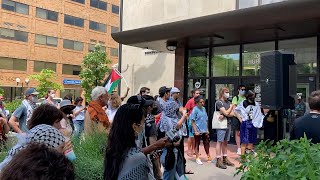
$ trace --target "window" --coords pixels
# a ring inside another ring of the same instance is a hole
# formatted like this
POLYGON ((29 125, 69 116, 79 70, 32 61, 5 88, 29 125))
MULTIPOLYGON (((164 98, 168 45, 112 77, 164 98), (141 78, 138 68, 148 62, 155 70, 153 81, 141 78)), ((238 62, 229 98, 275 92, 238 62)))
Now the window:
POLYGON ((49 69, 55 71, 56 71, 56 63, 47 62, 35 61, 34 62, 34 72, 41 72, 41 70, 45 69, 49 69))
POLYGON ((62 74, 73 75, 79 75, 81 70, 81 66, 73 65, 71 65, 63 64, 62 70, 62 74))
POLYGON ((274 3, 280 2, 285 0, 261 0, 261 5, 274 3))
POLYGON ((111 26, 111 32, 114 33, 119 32, 119 28, 117 27, 111 26))
POLYGON ((237 0, 237 3, 238 9, 248 8, 260 5, 271 4, 271 3, 275 3, 283 1, 286 1, 284 0, 237 0))
POLYGON ((316 73, 317 61, 317 39, 316 37, 313 37, 309 38, 305 38, 299 39, 287 40, 279 41, 279 50, 283 50, 287 52, 290 52, 294 54, 295 61, 297 65, 296 67, 297 71, 297 74, 314 74, 316 73))
POLYGON ((85 4, 85 0, 70 0, 76 2, 83 4, 85 4))
POLYGON ((0 37, 4 39, 15 40, 15 41, 28 42, 28 33, 26 32, 14 30, 10 29, 2 28, 0 30, 0 37))
POLYGON ((65 15, 64 18, 64 23, 67 24, 76 26, 81 27, 85 26, 84 25, 84 19, 68 15, 65 15))
POLYGON ((113 5, 112 6, 112 13, 117 14, 119 14, 119 6, 113 5))
POLYGON ((209 75, 209 49, 205 48, 206 49, 193 49, 189 51, 188 68, 188 77, 208 77, 209 75))
POLYGON ((240 46, 224 46, 220 47, 214 47, 213 50, 214 57, 212 59, 212 73, 213 77, 226 76, 239 76, 239 64, 240 56, 239 49, 240 51, 240 46))
POLYGON ((242 56, 243 60, 242 64, 243 66, 243 71, 242 75, 245 76, 259 76, 260 74, 260 67, 261 69, 260 62, 260 54, 264 52, 271 51, 275 50, 275 42, 273 41, 271 42, 257 43, 251 44, 247 44, 243 45, 243 52, 242 56))
POLYGON ((102 32, 106 32, 106 25, 104 24, 92 21, 90 21, 89 26, 90 29, 102 32))
POLYGON ((118 57, 118 49, 116 48, 110 48, 110 52, 111 56, 115 56, 118 57))
POLYGON ((103 10, 107 10, 107 3, 103 1, 99 0, 90 0, 90 6, 93 7, 103 10))
POLYGON ((36 34, 35 41, 36 44, 39 44, 44 45, 57 47, 57 39, 58 38, 49 36, 41 35, 36 34))
POLYGON ((36 17, 53 21, 58 21, 58 13, 53 11, 48 10, 39 8, 37 6, 36 11, 36 17))
MULTIPOLYGON (((95 44, 89 44, 88 50, 89 52, 93 52, 95 48, 95 44)), ((106 51, 106 47, 101 45, 100 44, 101 49, 105 52, 106 51)))
POLYGON ((14 1, 8 0, 2 0, 2 8, 9 11, 16 12, 22 14, 28 15, 29 13, 29 6, 25 4, 19 3, 14 1))
POLYGON ((66 40, 65 38, 64 42, 63 47, 67 49, 77 50, 78 51, 82 51, 83 49, 83 43, 81 42, 69 40, 66 40))
POLYGON ((17 59, 4 57, 0 57, 0 65, 1 63, 0 69, 13 70, 26 71, 27 69, 27 60, 23 59, 17 59))

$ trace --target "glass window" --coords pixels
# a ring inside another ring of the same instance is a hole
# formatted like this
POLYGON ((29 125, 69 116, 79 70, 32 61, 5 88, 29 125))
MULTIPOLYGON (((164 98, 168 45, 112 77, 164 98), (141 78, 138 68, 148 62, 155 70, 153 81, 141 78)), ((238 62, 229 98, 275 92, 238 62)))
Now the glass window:
POLYGON ((260 54, 264 52, 270 51, 274 51, 275 49, 275 43, 273 40, 272 42, 268 42, 260 43, 249 44, 243 45, 243 52, 242 56, 243 60, 243 76, 259 76, 260 74, 260 54))
POLYGON ((67 24, 76 26, 81 27, 85 26, 84 25, 84 19, 68 15, 65 15, 64 18, 64 23, 67 24))
POLYGON ((107 3, 103 1, 99 0, 90 0, 90 6, 93 7, 103 10, 107 10, 107 3))
POLYGON ((83 4, 85 4, 85 0, 73 0, 71 1, 77 2, 83 4))
MULTIPOLYGON (((89 52, 93 52, 95 48, 95 44, 89 44, 88 49, 89 52)), ((105 52, 106 51, 106 47, 101 45, 100 45, 102 50, 105 52)))
POLYGON ((0 69, 14 70, 25 71, 27 70, 27 60, 23 59, 16 59, 12 58, 0 57, 0 65, 1 63, 0 69))
POLYGON ((106 32, 106 25, 104 24, 92 21, 89 22, 89 27, 90 29, 102 32, 106 32))
POLYGON ((117 27, 111 26, 111 32, 114 33, 119 32, 119 28, 117 27))
POLYGON ((119 14, 119 6, 113 5, 112 6, 112 13, 117 14, 119 14))
POLYGON ((208 77, 209 75, 209 49, 205 48, 207 49, 193 49, 189 51, 188 68, 188 77, 208 77))
POLYGON ((14 30, 3 28, 1 28, 0 31, 0 35, 1 35, 0 37, 4 39, 8 39, 18 41, 24 42, 28 42, 28 33, 26 32, 14 30))
POLYGON ((2 3, 2 8, 6 10, 16 12, 22 14, 28 15, 29 13, 29 6, 25 4, 19 3, 14 1, 8 0, 3 0, 2 3))
POLYGON ((118 48, 110 48, 110 52, 111 56, 115 56, 118 57, 118 48))
POLYGON ((281 2, 282 1, 286 1, 284 0, 261 0, 261 5, 269 4, 274 3, 281 2))
POLYGON ((79 75, 81 70, 81 66, 73 65, 63 64, 62 70, 62 74, 75 75, 79 75))
POLYGON ((82 51, 83 49, 83 43, 81 42, 69 40, 66 40, 65 38, 64 42, 63 47, 67 49, 77 50, 78 51, 82 51))
POLYGON ((34 62, 34 72, 41 72, 41 70, 45 69, 49 69, 55 71, 56 71, 56 63, 47 62, 35 61, 34 62))
POLYGON ((205 107, 208 114, 208 109, 209 89, 209 79, 189 79, 188 82, 188 97, 192 98, 192 94, 191 91, 195 89, 199 89, 200 90, 200 94, 204 97, 205 103, 205 107))
POLYGON ((222 47, 214 47, 213 50, 213 54, 214 56, 212 60, 212 73, 213 77, 226 76, 239 76, 239 68, 240 52, 240 46, 224 46, 222 47))
POLYGON ((56 48, 57 44, 57 38, 55 37, 48 36, 42 35, 38 35, 37 33, 36 38, 36 39, 35 43, 38 44, 51 46, 55 46, 56 48))
POLYGON ((238 0, 238 8, 240 9, 247 8, 255 6, 258 6, 259 4, 259 0, 238 0))
POLYGON ((37 6, 36 12, 36 16, 40 18, 54 21, 58 21, 58 13, 53 11, 48 10, 39 8, 37 6))
POLYGON ((297 74, 312 74, 316 73, 317 61, 316 62, 317 56, 317 39, 316 37, 312 37, 310 38, 296 39, 279 41, 279 50, 284 50, 284 51, 293 53, 295 56, 295 61, 297 65, 296 67, 297 69, 297 74))

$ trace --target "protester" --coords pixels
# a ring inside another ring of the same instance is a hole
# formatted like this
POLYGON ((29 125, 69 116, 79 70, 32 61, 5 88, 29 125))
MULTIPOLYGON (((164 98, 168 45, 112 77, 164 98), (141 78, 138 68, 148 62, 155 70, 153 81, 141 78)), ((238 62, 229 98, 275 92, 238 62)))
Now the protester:
POLYGON ((73 94, 69 93, 68 94, 64 96, 63 100, 70 100, 73 105, 73 94))
POLYGON ((53 106, 46 104, 42 104, 44 105, 40 105, 38 108, 37 107, 32 115, 32 116, 28 122, 28 126, 27 124, 28 129, 31 129, 38 125, 43 124, 51 125, 57 129, 60 129, 61 127, 60 121, 63 119, 63 113, 58 109, 53 106))
POLYGON ((306 104, 307 103, 303 102, 302 97, 302 95, 297 95, 295 106, 295 117, 297 118, 301 117, 305 114, 306 110, 306 104))
POLYGON ((144 95, 150 95, 150 88, 146 87, 144 87, 140 88, 140 90, 139 95, 143 96, 144 95))
POLYGON ((70 139, 73 133, 74 128, 73 121, 73 110, 75 107, 71 102, 70 100, 62 100, 60 103, 60 109, 63 114, 63 118, 60 122, 61 126, 61 128, 59 129, 66 138, 70 139))
POLYGON ((26 90, 25 96, 26 96, 22 103, 13 113, 9 121, 9 124, 16 133, 26 133, 30 130, 27 127, 27 123, 31 117, 34 110, 36 106, 38 92, 33 88, 30 88, 26 90), (15 122, 19 122, 19 126, 17 123, 15 122))
MULTIPOLYGON (((231 122, 232 126, 232 130, 235 131, 235 137, 237 148, 237 154, 240 155, 241 155, 240 137, 240 122, 238 118, 234 117, 232 117, 232 121, 231 122)), ((246 89, 245 85, 239 85, 238 88, 238 95, 234 96, 232 100, 232 104, 236 107, 238 104, 244 100, 245 100, 246 89)))
POLYGON ((7 122, 8 121, 6 116, 7 115, 3 114, 4 113, 0 111, 0 151, 1 151, 3 146, 5 145, 8 138, 6 134, 9 132, 10 128, 7 122))
POLYGON ((104 178, 105 180, 122 179, 144 180, 148 180, 148 173, 150 170, 149 166, 147 162, 147 158, 140 148, 140 145, 143 140, 144 127, 145 115, 142 108, 139 104, 123 104, 118 110, 114 118, 108 138, 108 144, 105 157, 104 178))
POLYGON ((228 165, 229 166, 234 166, 234 164, 228 160, 227 155, 227 146, 229 139, 230 141, 231 128, 231 124, 230 126, 231 121, 231 117, 233 117, 233 113, 234 105, 229 102, 228 99, 230 95, 229 94, 229 89, 226 87, 224 87, 219 90, 219 98, 216 102, 215 105, 215 109, 219 110, 221 114, 222 118, 226 117, 228 121, 227 129, 217 129, 217 133, 216 154, 216 159, 217 157, 216 163, 216 167, 223 169, 226 169, 228 165), (223 158, 222 160, 221 158, 221 153, 223 158))
POLYGON ((159 88, 159 96, 156 101, 157 111, 158 109, 157 113, 159 114, 163 111, 165 106, 165 102, 169 101, 171 88, 167 88, 166 86, 163 86, 159 88))
POLYGON ((188 116, 184 110, 182 117, 181 114, 182 110, 180 105, 174 100, 178 98, 178 95, 173 94, 179 94, 178 88, 172 88, 171 93, 173 97, 165 103, 164 111, 162 113, 159 127, 160 131, 165 133, 174 134, 178 139, 171 139, 172 145, 168 147, 163 148, 163 152, 160 159, 161 163, 164 167, 163 178, 165 180, 174 180, 176 173, 179 177, 183 177, 185 173, 184 160, 183 156, 184 152, 180 147, 183 136, 185 136, 187 131, 186 127, 185 122, 188 116), (166 157, 168 153, 168 159, 166 157))
POLYGON ((290 133, 290 138, 291 140, 303 138, 305 134, 307 138, 313 143, 320 143, 320 92, 319 90, 311 93, 308 99, 309 107, 310 107, 310 111, 308 114, 301 117, 295 120, 294 123, 292 131, 290 133))
POLYGON ((0 112, 2 112, 6 118, 8 118, 8 114, 9 115, 6 110, 5 108, 4 97, 2 96, 0 96, 0 112))
POLYGON ((86 107, 82 106, 83 100, 83 98, 81 97, 77 97, 75 100, 75 104, 76 106, 74 110, 73 109, 73 114, 74 118, 73 121, 75 132, 74 130, 74 135, 75 137, 79 137, 83 131, 84 129, 84 120, 86 109, 86 107))
POLYGON ((207 110, 203 107, 205 102, 203 96, 202 97, 201 95, 194 98, 194 101, 196 105, 193 109, 191 114, 189 118, 191 120, 192 128, 193 129, 191 129, 194 134, 195 145, 196 161, 197 164, 201 165, 203 164, 199 157, 199 147, 201 139, 202 139, 205 151, 207 155, 207 161, 211 163, 212 159, 209 150, 210 142, 209 138, 208 123, 208 117, 206 111, 207 110))
POLYGON ((30 144, 30 145, 15 155, 10 162, 1 172, 0 179, 3 180, 45 180, 58 180, 62 179, 71 180, 75 179, 75 174, 73 165, 64 155, 53 149, 48 147, 44 144, 30 144))
POLYGON ((185 108, 187 109, 189 117, 187 122, 188 124, 188 151, 187 155, 191 157, 192 157, 195 151, 195 141, 193 131, 192 123, 190 118, 190 114, 191 114, 193 109, 196 105, 194 99, 200 95, 200 91, 198 89, 194 89, 193 91, 192 89, 192 95, 193 97, 186 103, 185 108))
POLYGON ((108 100, 108 96, 107 92, 104 87, 100 86, 97 86, 92 90, 91 95, 92 100, 90 102, 88 106, 87 111, 85 114, 85 118, 84 127, 85 131, 83 131, 87 134, 91 134, 93 132, 104 132, 106 133, 108 128, 109 128, 110 123, 108 118, 103 108, 103 107, 107 105, 108 100))
MULTIPOLYGON (((240 129, 241 149, 241 154, 243 155, 246 153, 255 153, 253 150, 253 144, 256 143, 257 137, 257 128, 261 128, 263 124, 264 115, 262 114, 260 105, 256 102, 255 101, 255 94, 253 91, 249 90, 246 95, 246 99, 240 103, 238 105, 235 109, 235 114, 240 121, 241 123, 240 129)), ((267 110, 264 112, 266 113, 269 111, 267 110)))
POLYGON ((122 101, 121 100, 120 96, 116 93, 112 93, 110 96, 109 103, 108 101, 108 106, 106 112, 107 115, 110 123, 112 123, 114 117, 117 111, 120 106, 122 101))
POLYGON ((58 105, 54 100, 53 98, 55 98, 55 90, 51 89, 50 89, 46 95, 45 100, 41 103, 44 104, 48 104, 58 107, 58 105))

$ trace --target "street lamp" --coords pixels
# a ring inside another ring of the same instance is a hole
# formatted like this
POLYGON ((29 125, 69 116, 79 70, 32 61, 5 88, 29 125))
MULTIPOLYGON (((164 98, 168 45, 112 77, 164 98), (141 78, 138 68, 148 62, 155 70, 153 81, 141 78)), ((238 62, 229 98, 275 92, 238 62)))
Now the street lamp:
MULTIPOLYGON (((24 82, 22 82, 21 85, 21 99, 23 96, 23 90, 24 82)), ((25 81, 26 86, 28 87, 28 85, 30 81, 30 79, 26 78, 25 81)), ((16 78, 16 79, 17 87, 21 81, 21 79, 20 78, 16 78)))

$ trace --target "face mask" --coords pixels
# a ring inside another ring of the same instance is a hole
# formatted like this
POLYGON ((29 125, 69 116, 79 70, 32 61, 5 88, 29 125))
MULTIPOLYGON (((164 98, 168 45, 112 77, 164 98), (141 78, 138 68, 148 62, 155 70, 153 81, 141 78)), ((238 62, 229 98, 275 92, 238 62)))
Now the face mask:
POLYGON ((244 96, 245 94, 245 90, 240 90, 239 93, 239 95, 244 96))
POLYGON ((137 147, 142 148, 142 146, 144 138, 145 132, 145 128, 143 125, 143 128, 139 134, 138 132, 138 135, 135 141, 137 146, 137 147))
POLYGON ((33 96, 31 101, 32 103, 36 103, 38 100, 39 99, 35 96, 33 96))
POLYGON ((224 97, 227 98, 229 98, 230 94, 228 93, 224 93, 224 97))
POLYGON ((49 95, 53 98, 55 98, 55 94, 53 94, 49 95))

